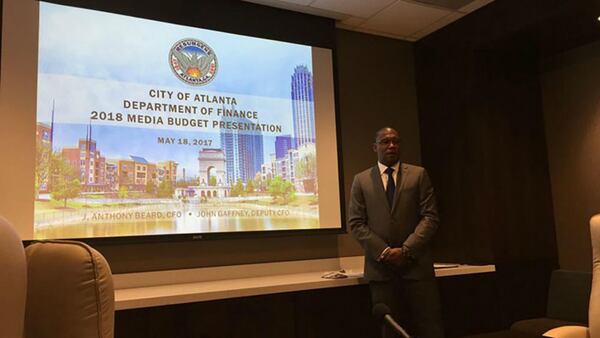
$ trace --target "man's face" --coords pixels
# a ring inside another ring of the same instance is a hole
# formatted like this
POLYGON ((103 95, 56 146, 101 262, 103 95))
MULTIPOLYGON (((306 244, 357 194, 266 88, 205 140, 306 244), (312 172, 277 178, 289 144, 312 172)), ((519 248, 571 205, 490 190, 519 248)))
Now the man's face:
POLYGON ((377 153, 378 161, 387 166, 391 166, 398 162, 399 158, 400 148, 399 144, 400 140, 398 133, 393 129, 389 128, 385 128, 378 132, 375 144, 373 146, 373 150, 377 153))

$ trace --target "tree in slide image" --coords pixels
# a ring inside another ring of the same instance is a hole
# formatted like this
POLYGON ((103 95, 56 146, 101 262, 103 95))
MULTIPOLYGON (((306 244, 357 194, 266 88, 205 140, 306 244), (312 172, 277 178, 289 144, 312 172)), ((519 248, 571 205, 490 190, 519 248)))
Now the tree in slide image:
POLYGON ((288 181, 282 179, 281 176, 277 176, 271 180, 267 189, 273 198, 274 201, 281 201, 284 205, 295 198, 295 189, 292 183, 288 181))
POLYGON ((158 197, 170 197, 173 195, 174 191, 174 187, 171 181, 169 180, 164 180, 159 184, 158 189, 158 197))
POLYGON ((81 183, 78 177, 79 173, 68 162, 63 159, 61 155, 57 153, 53 153, 50 158, 49 165, 50 163, 51 187, 51 198, 55 200, 64 202, 64 207, 67 207, 67 200, 79 196, 81 189, 81 183))

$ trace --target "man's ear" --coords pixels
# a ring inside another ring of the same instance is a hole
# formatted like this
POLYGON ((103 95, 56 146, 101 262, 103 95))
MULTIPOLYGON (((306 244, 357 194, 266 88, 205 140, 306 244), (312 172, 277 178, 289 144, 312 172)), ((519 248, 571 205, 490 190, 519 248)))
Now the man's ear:
POLYGON ((372 147, 373 151, 377 153, 377 143, 373 143, 372 147))

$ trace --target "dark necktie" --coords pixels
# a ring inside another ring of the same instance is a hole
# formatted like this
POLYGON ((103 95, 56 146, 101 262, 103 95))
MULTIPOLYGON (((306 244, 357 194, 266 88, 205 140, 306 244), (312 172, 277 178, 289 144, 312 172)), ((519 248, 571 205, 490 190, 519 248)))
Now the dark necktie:
POLYGON ((388 176, 386 191, 386 193, 388 201, 389 206, 392 207, 394 197, 395 189, 395 183, 393 177, 394 168, 392 167, 388 167, 385 171, 385 172, 388 176))

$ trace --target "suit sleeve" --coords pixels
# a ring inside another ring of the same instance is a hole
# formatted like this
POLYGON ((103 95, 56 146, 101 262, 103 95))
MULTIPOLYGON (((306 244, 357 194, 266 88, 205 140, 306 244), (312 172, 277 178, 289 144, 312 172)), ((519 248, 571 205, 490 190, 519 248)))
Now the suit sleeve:
POLYGON ((413 233, 409 235, 403 245, 407 247, 410 251, 411 256, 418 257, 420 256, 429 244, 439 225, 439 218, 437 208, 436 199, 434 194, 434 190, 426 170, 423 170, 422 174, 419 180, 419 204, 418 211, 420 218, 420 220, 413 233))
POLYGON ((365 254, 376 260, 387 246, 387 243, 371 230, 368 224, 368 215, 366 209, 365 200, 360 181, 357 175, 355 177, 352 186, 351 191, 348 216, 348 224, 354 237, 360 244, 364 248, 365 254))

